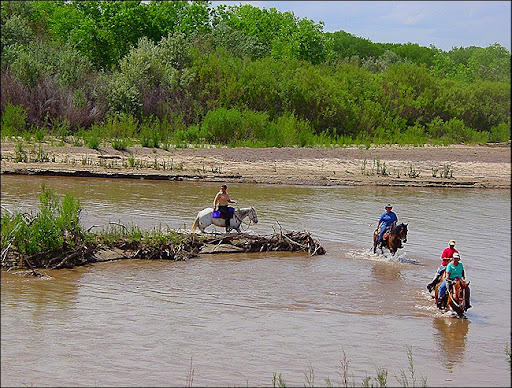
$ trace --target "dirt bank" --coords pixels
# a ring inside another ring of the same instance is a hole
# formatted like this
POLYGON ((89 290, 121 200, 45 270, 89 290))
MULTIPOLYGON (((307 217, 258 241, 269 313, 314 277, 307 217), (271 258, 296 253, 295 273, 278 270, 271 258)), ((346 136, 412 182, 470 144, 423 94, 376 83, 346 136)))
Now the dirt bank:
POLYGON ((457 145, 445 147, 400 147, 394 146, 363 148, 354 147, 338 148, 203 148, 152 149, 136 146, 120 151, 101 146, 99 150, 47 142, 40 144, 24 144, 21 149, 10 141, 1 143, 1 174, 30 174, 96 176, 155 179, 211 181, 308 185, 367 185, 484 188, 511 189, 511 143, 483 146, 471 146, 457 145))

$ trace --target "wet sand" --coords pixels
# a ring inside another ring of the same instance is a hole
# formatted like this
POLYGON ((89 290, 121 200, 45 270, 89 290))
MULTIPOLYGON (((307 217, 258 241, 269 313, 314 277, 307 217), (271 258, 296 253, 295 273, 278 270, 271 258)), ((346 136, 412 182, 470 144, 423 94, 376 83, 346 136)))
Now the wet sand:
POLYGON ((29 162, 15 162, 21 155, 16 153, 16 142, 2 142, 1 153, 2 158, 1 169, 2 174, 66 175, 177 180, 185 180, 326 186, 330 185, 448 187, 510 189, 511 183, 511 142, 481 146, 454 145, 450 146, 388 146, 364 148, 355 147, 337 148, 174 148, 167 150, 136 146, 120 151, 107 147, 101 147, 97 150, 69 145, 56 145, 57 141, 40 144, 23 144, 23 150, 29 162))

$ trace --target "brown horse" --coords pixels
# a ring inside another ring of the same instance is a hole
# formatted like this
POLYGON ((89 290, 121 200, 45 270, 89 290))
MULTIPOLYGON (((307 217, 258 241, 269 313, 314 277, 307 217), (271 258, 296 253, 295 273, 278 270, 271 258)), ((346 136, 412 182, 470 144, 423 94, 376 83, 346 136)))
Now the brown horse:
MULTIPOLYGON (((459 317, 463 317, 467 310, 466 305, 468 298, 467 298, 469 291, 469 281, 467 282, 460 278, 456 278, 455 280, 446 280, 447 284, 447 289, 445 294, 443 298, 442 304, 440 308, 453 310, 459 317)), ((435 289, 435 301, 437 306, 439 299, 439 288, 442 282, 442 280, 436 284, 435 289)))
MULTIPOLYGON (((407 243, 407 233, 408 231, 407 224, 402 223, 397 225, 393 224, 385 234, 384 233, 381 250, 381 253, 383 253, 383 248, 387 248, 393 256, 397 251, 398 249, 403 247, 403 243, 407 243)), ((379 234, 378 228, 373 235, 373 253, 376 253, 377 245, 379 234)))

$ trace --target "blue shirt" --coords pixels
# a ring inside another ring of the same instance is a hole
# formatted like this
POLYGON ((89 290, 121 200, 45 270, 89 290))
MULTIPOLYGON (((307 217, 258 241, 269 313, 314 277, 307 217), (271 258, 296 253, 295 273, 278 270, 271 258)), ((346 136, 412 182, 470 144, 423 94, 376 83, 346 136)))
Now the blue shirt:
POLYGON ((397 218, 396 214, 392 211, 389 212, 389 214, 386 210, 381 216, 379 220, 379 225, 382 221, 386 227, 391 225, 393 222, 397 221, 397 218))
POLYGON ((446 272, 449 273, 449 280, 453 280, 458 277, 462 279, 463 267, 463 266, 460 260, 457 266, 453 265, 453 261, 449 263, 446 268, 446 272))

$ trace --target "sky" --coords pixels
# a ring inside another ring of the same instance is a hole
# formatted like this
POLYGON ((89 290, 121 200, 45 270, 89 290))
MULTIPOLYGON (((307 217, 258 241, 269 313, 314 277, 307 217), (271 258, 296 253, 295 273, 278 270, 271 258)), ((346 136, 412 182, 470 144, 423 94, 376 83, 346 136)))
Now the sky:
POLYGON ((307 18, 317 22, 324 21, 323 32, 333 32, 342 30, 358 37, 366 38, 376 43, 415 43, 427 47, 432 45, 447 52, 454 47, 465 47, 474 46, 485 47, 497 43, 511 51, 511 1, 212 1, 213 7, 222 4, 234 5, 241 4, 250 4, 259 8, 275 8, 281 12, 290 11, 300 18, 307 18))

